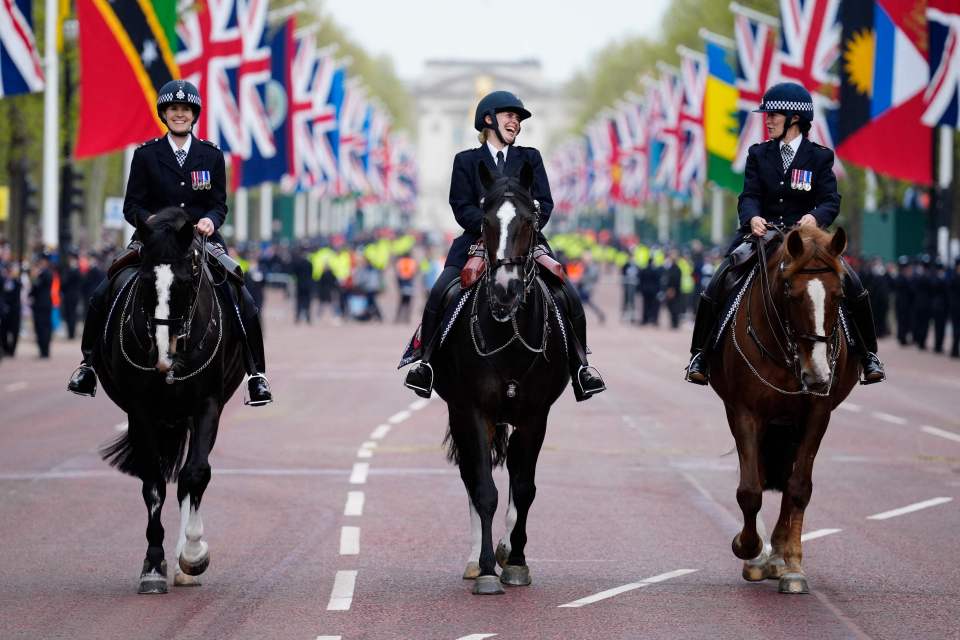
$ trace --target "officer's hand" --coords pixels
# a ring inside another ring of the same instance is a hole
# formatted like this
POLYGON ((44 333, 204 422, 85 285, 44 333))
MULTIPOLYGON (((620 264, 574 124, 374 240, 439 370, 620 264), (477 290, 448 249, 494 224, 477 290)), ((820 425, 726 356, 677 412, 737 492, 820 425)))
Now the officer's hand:
POLYGON ((766 220, 760 216, 754 216, 750 221, 750 225, 752 234, 756 236, 761 237, 765 235, 766 231, 766 220))
POLYGON ((797 225, 801 227, 808 226, 817 227, 817 221, 815 217, 811 214, 806 214, 802 217, 801 217, 797 225))
POLYGON ((214 233, 215 229, 213 222, 208 218, 204 217, 199 220, 196 226, 197 230, 203 235, 209 237, 214 233))

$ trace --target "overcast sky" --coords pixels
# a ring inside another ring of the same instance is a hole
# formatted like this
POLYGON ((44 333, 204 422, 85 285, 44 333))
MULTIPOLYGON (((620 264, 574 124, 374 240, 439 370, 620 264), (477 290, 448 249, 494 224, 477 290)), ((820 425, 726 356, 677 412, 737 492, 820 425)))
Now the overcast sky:
POLYGON ((437 58, 480 59, 504 59, 539 58, 548 79, 565 80, 588 63, 590 56, 610 41, 633 35, 654 35, 669 0, 372 0, 324 0, 323 7, 348 34, 369 52, 375 54, 386 53, 392 57, 402 79, 413 79, 420 75, 424 60, 437 58), (482 23, 503 24, 504 35, 491 38, 482 35, 482 23))

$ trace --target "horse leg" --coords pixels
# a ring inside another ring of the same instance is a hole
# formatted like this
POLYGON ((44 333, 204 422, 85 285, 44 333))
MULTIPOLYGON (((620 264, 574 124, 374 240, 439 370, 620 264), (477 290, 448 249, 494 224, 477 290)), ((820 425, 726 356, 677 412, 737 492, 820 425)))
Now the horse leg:
POLYGON ((189 449, 186 462, 178 475, 177 495, 181 513, 180 530, 176 549, 178 560, 175 582, 176 586, 198 586, 201 582, 196 578, 209 567, 209 552, 207 543, 203 539, 203 524, 199 509, 202 497, 211 477, 211 469, 208 459, 216 438, 219 416, 219 405, 214 399, 208 398, 202 412, 193 418, 189 449))
POLYGON ((829 410, 822 401, 808 414, 802 439, 797 450, 794 466, 787 484, 787 494, 785 500, 789 498, 791 506, 791 514, 785 542, 783 555, 786 566, 785 572, 779 579, 779 592, 784 593, 809 593, 809 588, 802 566, 802 545, 801 541, 804 513, 812 494, 812 475, 813 463, 829 421, 829 410))
POLYGON ((451 433, 455 439, 460 456, 459 467, 462 480, 480 521, 480 538, 479 571, 473 591, 476 595, 491 595, 504 593, 496 574, 496 563, 492 540, 492 521, 497 507, 498 495, 492 475, 492 440, 495 428, 495 424, 480 414, 479 410, 473 409, 456 416, 451 410, 451 433))
POLYGON ((736 442, 740 469, 740 480, 737 490, 737 500, 743 514, 744 522, 741 532, 736 535, 732 543, 732 549, 736 557, 745 560, 756 558, 763 550, 763 541, 757 530, 756 521, 762 502, 762 486, 759 473, 758 458, 761 424, 759 419, 752 413, 745 411, 736 412, 728 407, 727 412, 728 420, 736 442))
POLYGON ((789 493, 785 490, 781 497, 781 507, 776 525, 771 536, 772 552, 765 564, 765 579, 780 579, 786 571, 786 567, 784 559, 784 551, 789 533, 793 511, 789 493))
POLYGON ((142 494, 148 510, 148 524, 146 532, 148 547, 141 572, 138 593, 143 594, 160 594, 167 593, 167 567, 165 562, 163 545, 164 531, 161 521, 162 508, 166 493, 166 484, 158 468, 144 474, 142 478, 142 494))
POLYGON ((536 494, 535 477, 536 464, 545 434, 546 422, 546 411, 543 416, 538 416, 515 429, 511 435, 508 449, 507 462, 510 480, 510 499, 506 519, 506 534, 498 546, 498 558, 503 557, 501 582, 513 586, 528 586, 531 582, 529 570, 526 564, 524 552, 527 540, 526 525, 528 513, 536 494))
POLYGON ((474 505, 468 489, 468 504, 470 513, 472 548, 462 577, 466 580, 473 580, 480 576, 480 568, 478 560, 481 551, 482 539, 482 529, 480 517, 474 505))

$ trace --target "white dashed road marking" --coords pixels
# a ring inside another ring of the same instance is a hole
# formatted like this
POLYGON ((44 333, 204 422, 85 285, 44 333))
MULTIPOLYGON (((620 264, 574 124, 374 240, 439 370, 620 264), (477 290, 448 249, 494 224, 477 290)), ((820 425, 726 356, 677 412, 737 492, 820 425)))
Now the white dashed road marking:
POLYGON ((842 529, 832 529, 828 528, 826 529, 821 529, 809 532, 801 535, 801 540, 802 542, 819 538, 838 533, 842 531, 842 529))
POLYGON ((903 515, 931 507, 951 502, 953 498, 947 497, 938 497, 932 499, 916 503, 896 509, 875 514, 867 517, 867 519, 876 520, 883 520, 903 515))
POLYGON ((681 569, 647 578, 637 582, 624 585, 611 589, 565 604, 559 605, 560 608, 577 608, 619 595, 636 589, 645 587, 677 577, 689 574, 697 571, 697 569, 681 569))
POLYGON ((347 500, 344 511, 344 516, 362 516, 365 498, 363 491, 350 491, 348 493, 347 500))
POLYGON ((406 410, 403 410, 390 417, 387 421, 391 424, 398 424, 408 419, 412 415, 410 411, 406 410))
POLYGON ((377 440, 381 439, 387 435, 391 429, 391 426, 386 424, 379 425, 371 434, 370 439, 377 440))
POLYGON ((355 570, 341 570, 336 573, 335 581, 327 608, 328 611, 345 611, 350 609, 356 582, 358 572, 355 570))
POLYGON ((496 636, 499 634, 470 634, 472 635, 463 636, 456 640, 483 640, 487 638, 491 638, 496 636))
POLYGON ((960 434, 930 426, 924 426, 920 429, 925 433, 957 442, 960 442, 960 434))
POLYGON ((362 448, 358 450, 357 455, 358 458, 371 458, 373 454, 373 450, 367 449, 362 448))
POLYGON ((410 411, 418 411, 426 407, 430 403, 429 399, 422 398, 412 402, 409 406, 410 411))
POLYGON ((904 425, 908 423, 906 419, 893 415, 882 412, 872 412, 873 417, 886 422, 893 424, 900 425, 904 425))
POLYGON ((337 635, 338 636, 323 635, 325 636, 317 636, 315 640, 341 640, 341 636, 337 635))
POLYGON ((839 409, 848 411, 854 413, 859 413, 862 411, 862 407, 854 403, 846 402, 842 402, 838 407, 839 409))
POLYGON ((27 387, 28 383, 24 381, 7 384, 4 388, 6 392, 15 392, 23 389, 27 387))
POLYGON ((354 464, 349 481, 352 484, 363 484, 366 482, 369 471, 369 463, 361 463, 359 462, 354 464))
POLYGON ((345 526, 341 528, 340 549, 340 555, 359 555, 359 548, 360 528, 353 526, 345 526))

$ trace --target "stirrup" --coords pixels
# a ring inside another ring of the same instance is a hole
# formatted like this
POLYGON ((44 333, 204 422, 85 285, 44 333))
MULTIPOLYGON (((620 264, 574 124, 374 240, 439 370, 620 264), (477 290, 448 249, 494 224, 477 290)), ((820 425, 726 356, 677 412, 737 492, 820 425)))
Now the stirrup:
POLYGON ((695 379, 691 377, 690 367, 697 360, 704 357, 704 353, 701 351, 693 355, 687 366, 684 370, 684 380, 691 383, 699 385, 707 385, 709 381, 709 374, 705 371, 701 371, 697 372, 703 379, 695 379))
POLYGON ((429 362, 423 361, 422 360, 417 363, 415 368, 408 373, 404 380, 404 386, 414 391, 419 396, 425 398, 431 398, 434 376, 433 369, 429 362), (429 373, 429 377, 426 388, 418 385, 409 382, 410 374, 422 366, 426 367, 426 368, 429 373))
MULTIPOLYGON (((253 400, 245 395, 244 402, 245 406, 263 406, 273 402, 272 393, 270 398, 260 400, 253 400)), ((267 385, 268 389, 268 393, 270 393, 269 388, 269 382, 265 375, 261 373, 258 373, 250 376, 247 380, 247 390, 249 390, 250 381, 257 378, 263 379, 267 385)))
POLYGON ((82 362, 72 374, 67 386, 67 390, 77 395, 84 397, 95 397, 97 389, 97 380, 95 371, 92 366, 82 362), (88 370, 87 375, 93 376, 93 383, 92 387, 89 391, 80 389, 78 384, 74 383, 77 377, 84 369, 88 370))
POLYGON ((875 361, 879 365, 881 376, 879 379, 873 380, 868 380, 866 377, 866 369, 861 365, 861 375, 858 384, 865 385, 875 384, 886 380, 886 373, 882 362, 876 354, 872 353, 868 353, 866 359, 875 361))
POLYGON ((596 394, 606 390, 605 382, 597 369, 589 365, 581 365, 578 369, 575 382, 580 390, 580 395, 585 399, 591 397, 596 394), (581 373, 587 369, 591 369, 595 373, 595 377, 600 380, 601 384, 600 387, 588 390, 584 389, 580 380, 581 373))

